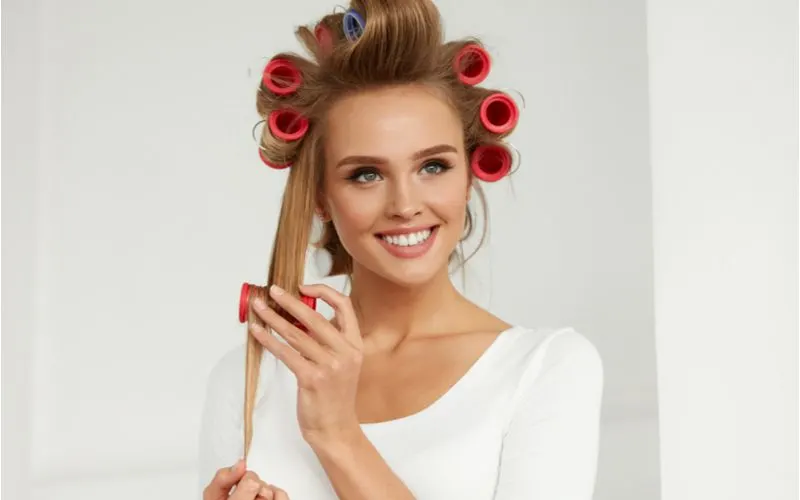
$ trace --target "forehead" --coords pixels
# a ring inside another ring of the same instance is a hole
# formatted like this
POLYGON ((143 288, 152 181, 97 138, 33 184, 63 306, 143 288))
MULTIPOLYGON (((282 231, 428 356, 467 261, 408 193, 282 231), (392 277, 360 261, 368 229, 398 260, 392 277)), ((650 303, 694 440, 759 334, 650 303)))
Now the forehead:
POLYGON ((405 159, 415 152, 439 144, 450 144, 463 151, 463 127, 454 109, 435 90, 419 86, 399 86, 361 92, 340 99, 329 110, 326 122, 325 145, 326 155, 330 161, 349 155, 378 155, 390 158, 405 159))

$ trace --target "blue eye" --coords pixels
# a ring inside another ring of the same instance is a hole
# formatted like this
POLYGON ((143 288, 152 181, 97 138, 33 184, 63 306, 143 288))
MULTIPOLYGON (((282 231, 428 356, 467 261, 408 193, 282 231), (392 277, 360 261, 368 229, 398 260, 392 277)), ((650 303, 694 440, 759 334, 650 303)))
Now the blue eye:
POLYGON ((435 175, 440 174, 452 168, 447 162, 440 160, 432 160, 427 162, 422 166, 421 170, 428 174, 435 175))
POLYGON ((374 182, 380 179, 380 174, 373 168, 361 168, 354 171, 348 178, 350 180, 354 182, 364 184, 374 182))

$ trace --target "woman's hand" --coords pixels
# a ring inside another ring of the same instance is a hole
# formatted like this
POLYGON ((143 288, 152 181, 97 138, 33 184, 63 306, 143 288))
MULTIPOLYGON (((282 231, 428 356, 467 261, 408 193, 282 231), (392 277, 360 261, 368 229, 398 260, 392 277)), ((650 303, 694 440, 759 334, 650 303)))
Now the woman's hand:
POLYGON ((286 312, 307 328, 307 333, 296 327, 275 311, 259 300, 254 301, 254 308, 259 317, 273 330, 288 342, 287 346, 257 325, 250 325, 251 334, 268 350, 294 373, 298 382, 297 412, 300 429, 303 436, 309 444, 346 440, 360 429, 355 409, 355 403, 362 362, 363 343, 353 308, 348 297, 325 285, 302 286, 300 290, 304 295, 322 299, 332 307, 336 314, 333 323, 294 297, 274 285, 269 292, 271 297, 286 312))
POLYGON ((275 486, 266 484, 252 471, 247 471, 243 459, 231 467, 219 469, 212 480, 205 489, 203 493, 203 500, 290 500, 285 491, 275 486), (235 486, 235 491, 231 491, 235 486))

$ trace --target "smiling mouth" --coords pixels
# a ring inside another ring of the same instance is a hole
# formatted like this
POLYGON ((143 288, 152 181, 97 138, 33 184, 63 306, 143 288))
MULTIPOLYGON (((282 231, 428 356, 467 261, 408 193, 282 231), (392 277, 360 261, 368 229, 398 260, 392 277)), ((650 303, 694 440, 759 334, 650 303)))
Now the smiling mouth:
POLYGON ((415 247, 423 244, 432 237, 439 226, 437 225, 416 232, 397 235, 376 234, 376 237, 382 240, 387 244, 398 247, 415 247))

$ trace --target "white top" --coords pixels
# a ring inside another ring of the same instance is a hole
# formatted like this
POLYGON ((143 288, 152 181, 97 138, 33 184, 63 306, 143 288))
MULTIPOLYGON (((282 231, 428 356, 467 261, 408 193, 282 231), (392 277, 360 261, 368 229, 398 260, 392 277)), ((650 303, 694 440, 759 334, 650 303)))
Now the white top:
MULTIPOLYGON (((603 377, 602 361, 593 343, 572 329, 530 329, 515 326, 503 332, 450 390, 427 408, 409 416, 385 422, 361 424, 363 431, 392 469, 419 500, 590 500, 593 494, 597 464, 603 377)), ((265 349, 254 417, 254 434, 247 466, 265 481, 286 490, 291 500, 334 500, 338 499, 313 450, 302 439, 296 417, 296 378, 290 370, 265 349)), ((218 468, 232 465, 243 453, 243 402, 245 346, 226 354, 210 374, 200 436, 199 477, 201 489, 209 482, 218 468)))

